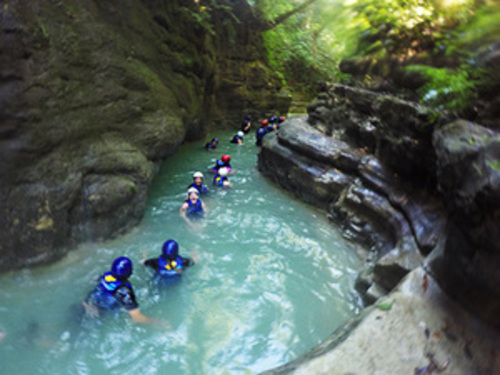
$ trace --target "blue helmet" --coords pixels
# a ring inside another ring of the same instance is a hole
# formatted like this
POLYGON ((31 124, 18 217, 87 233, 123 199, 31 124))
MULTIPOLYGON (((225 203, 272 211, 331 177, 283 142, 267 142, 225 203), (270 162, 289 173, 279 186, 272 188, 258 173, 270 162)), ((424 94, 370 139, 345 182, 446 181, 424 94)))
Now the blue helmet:
POLYGON ((210 141, 213 142, 218 142, 218 138, 214 138, 210 141))
POLYGON ((276 116, 272 116, 269 118, 269 122, 272 123, 276 122, 278 120, 276 116))
POLYGON ((129 258, 125 257, 120 257, 116 259, 115 259, 113 263, 111 268, 111 272, 113 276, 119 279, 128 279, 132 273, 133 271, 133 267, 132 262, 129 258))
POLYGON ((178 255, 179 248, 178 243, 174 240, 170 239, 163 244, 162 253, 162 255, 166 257, 168 259, 175 259, 178 255))
POLYGON ((247 120, 251 120, 251 116, 250 115, 246 115, 245 118, 247 120))

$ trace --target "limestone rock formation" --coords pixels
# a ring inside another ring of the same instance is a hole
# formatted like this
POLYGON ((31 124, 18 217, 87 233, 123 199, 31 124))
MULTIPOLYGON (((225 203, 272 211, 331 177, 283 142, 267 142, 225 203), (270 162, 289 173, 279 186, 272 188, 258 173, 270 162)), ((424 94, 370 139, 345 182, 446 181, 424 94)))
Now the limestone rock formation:
POLYGON ((138 223, 143 216, 148 187, 154 175, 156 162, 170 155, 182 141, 202 137, 210 124, 234 126, 235 119, 253 107, 254 114, 265 114, 270 111, 286 112, 290 98, 280 94, 279 79, 267 65, 261 39, 257 36, 249 38, 244 29, 237 30, 235 43, 229 45, 226 32, 209 33, 206 24, 197 23, 195 3, 177 0, 112 2, 85 0, 76 2, 36 1, 3 3, 0 11, 0 182, 0 271, 53 260, 63 255, 68 247, 82 240, 94 240, 119 234, 138 223))
POLYGON ((342 226, 346 235, 367 245, 372 251, 367 255, 368 267, 360 273, 356 285, 368 304, 395 287, 408 272, 425 262, 443 289, 463 306, 490 324, 500 328, 500 280, 498 271, 500 264, 500 134, 492 130, 461 119, 444 125, 444 118, 434 121, 426 108, 385 95, 339 85, 334 85, 309 106, 309 117, 294 117, 285 122, 277 135, 266 135, 259 158, 259 168, 265 174, 306 201, 326 209, 331 218, 342 226))
POLYGON ((462 304, 479 316, 500 328, 500 275, 498 271, 500 267, 500 134, 473 123, 465 121, 456 121, 436 131, 433 138, 438 160, 438 173, 439 187, 450 216, 450 221, 446 233, 446 241, 431 264, 434 274, 445 290, 462 304))

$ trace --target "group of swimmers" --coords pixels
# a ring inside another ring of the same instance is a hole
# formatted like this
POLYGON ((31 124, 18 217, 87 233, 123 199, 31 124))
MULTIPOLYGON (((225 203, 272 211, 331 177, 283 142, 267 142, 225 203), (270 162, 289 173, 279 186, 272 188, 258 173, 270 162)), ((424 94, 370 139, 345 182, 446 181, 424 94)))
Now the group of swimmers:
MULTIPOLYGON (((256 132, 256 146, 262 146, 262 141, 265 135, 279 129, 281 125, 286 119, 286 118, 282 116, 278 117, 273 115, 268 119, 264 119, 260 121, 260 125, 256 132)), ((241 130, 235 135, 230 139, 230 142, 236 144, 242 144, 244 140, 244 136, 250 132, 252 124, 251 121, 251 116, 247 115, 243 121, 241 125, 241 130)), ((203 147, 208 150, 216 149, 219 143, 218 138, 214 138, 203 147)))
MULTIPOLYGON (((130 259, 122 256, 114 260, 109 271, 102 275, 98 284, 82 303, 87 315, 96 317, 107 311, 117 310, 123 307, 127 311, 134 322, 143 323, 162 323, 143 314, 139 309, 133 288, 128 280, 133 273, 133 265, 130 259)), ((157 258, 143 259, 142 264, 153 269, 158 280, 165 280, 178 278, 186 268, 195 264, 195 260, 179 255, 179 245, 175 240, 170 239, 163 244, 161 253, 157 258)), ((188 187, 187 198, 180 207, 180 215, 188 224, 192 218, 200 216, 207 211, 205 204, 199 199, 200 195, 206 194, 210 191, 204 183, 204 176, 202 172, 198 171, 192 175, 193 181, 188 187)), ((230 155, 224 154, 216 162, 214 167, 209 170, 214 174, 213 185, 217 187, 232 187, 227 176, 232 172, 230 155)), ((278 129, 286 118, 273 116, 266 120, 262 120, 261 125, 256 132, 256 144, 260 146, 265 135, 278 129)), ((241 129, 229 142, 239 144, 243 142, 244 135, 249 133, 251 128, 251 118, 248 114, 241 125, 241 129)), ((204 146, 208 150, 216 149, 218 145, 218 139, 214 138, 204 146)))

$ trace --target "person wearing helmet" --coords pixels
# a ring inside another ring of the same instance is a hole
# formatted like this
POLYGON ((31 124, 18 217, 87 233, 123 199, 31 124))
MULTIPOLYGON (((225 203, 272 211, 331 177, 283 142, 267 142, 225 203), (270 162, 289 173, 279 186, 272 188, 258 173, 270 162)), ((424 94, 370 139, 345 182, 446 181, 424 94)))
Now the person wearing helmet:
POLYGON ((146 266, 151 268, 156 271, 156 274, 162 278, 172 278, 181 275, 186 268, 195 264, 194 260, 179 255, 179 245, 175 240, 170 239, 164 243, 162 247, 162 254, 157 258, 153 258, 145 260, 142 263, 146 266))
POLYGON ((279 130, 281 125, 286 119, 286 118, 282 116, 280 117, 279 117, 275 123, 274 128, 276 129, 274 130, 279 130))
POLYGON ((219 169, 223 167, 227 168, 228 169, 228 173, 231 173, 231 166, 230 164, 231 158, 229 155, 225 154, 223 155, 222 155, 220 159, 217 160, 215 166, 210 170, 214 173, 218 173, 219 169))
POLYGON ((190 187, 187 192, 187 198, 181 206, 180 211, 180 215, 189 225, 190 223, 189 219, 193 219, 202 217, 207 210, 205 205, 199 198, 199 193, 196 188, 190 187))
POLYGON ((227 177, 228 173, 229 173, 226 167, 223 167, 219 169, 218 173, 214 176, 213 183, 215 186, 226 187, 232 187, 232 186, 227 177))
POLYGON ((218 145, 218 140, 217 138, 213 138, 211 141, 205 144, 204 148, 208 150, 212 149, 216 149, 218 145))
POLYGON ((268 121, 266 120, 262 120, 261 122, 261 126, 257 129, 256 136, 256 144, 257 146, 261 146, 262 145, 262 141, 264 137, 267 132, 268 121))
POLYGON ((190 188, 196 188, 198 191, 200 195, 208 193, 209 191, 206 185, 202 183, 204 182, 203 181, 204 175, 200 172, 198 171, 193 174, 193 183, 192 183, 188 186, 188 190, 190 188))
POLYGON ((248 134, 251 128, 251 117, 250 115, 246 115, 244 120, 241 126, 241 130, 244 134, 248 134))
POLYGON ((243 140, 244 135, 243 131, 239 131, 230 141, 230 143, 238 144, 242 144, 244 139, 243 140))
POLYGON ((139 309, 133 288, 128 280, 133 271, 133 265, 129 258, 122 256, 114 260, 110 270, 102 275, 99 283, 82 304, 87 314, 91 316, 96 317, 102 314, 106 311, 116 311, 123 307, 127 311, 134 322, 141 323, 154 323, 156 321, 144 315, 139 309))

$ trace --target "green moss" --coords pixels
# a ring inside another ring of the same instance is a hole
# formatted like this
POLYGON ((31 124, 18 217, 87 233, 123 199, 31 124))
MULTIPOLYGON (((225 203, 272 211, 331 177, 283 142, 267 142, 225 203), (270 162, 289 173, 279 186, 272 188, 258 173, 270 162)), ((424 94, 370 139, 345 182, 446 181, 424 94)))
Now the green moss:
POLYGON ((488 166, 492 168, 493 170, 498 171, 500 170, 500 160, 495 160, 487 162, 488 166))

